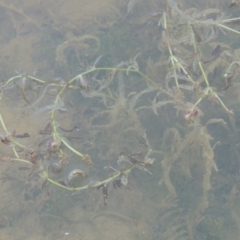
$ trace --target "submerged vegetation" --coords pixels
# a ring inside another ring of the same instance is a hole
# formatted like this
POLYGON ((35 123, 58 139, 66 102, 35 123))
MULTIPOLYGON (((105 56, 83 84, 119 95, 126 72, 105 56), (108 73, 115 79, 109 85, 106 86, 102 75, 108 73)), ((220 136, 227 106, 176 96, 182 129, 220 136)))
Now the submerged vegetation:
MULTIPOLYGON (((1 83, 0 121, 2 128, 1 141, 6 147, 2 152, 0 161, 19 164, 19 169, 29 169, 27 181, 37 178, 41 179, 42 189, 49 196, 53 187, 61 188, 68 191, 77 192, 89 189, 101 189, 104 203, 106 206, 110 187, 117 188, 129 185, 129 177, 133 171, 149 174, 159 183, 157 191, 162 195, 154 204, 159 207, 156 219, 160 233, 155 233, 163 239, 205 239, 206 235, 215 239, 226 239, 231 224, 236 228, 236 237, 240 231, 238 215, 240 202, 237 198, 240 185, 239 175, 240 165, 239 142, 239 113, 237 108, 240 100, 239 76, 240 70, 240 45, 229 38, 236 35, 240 38, 240 17, 230 17, 223 9, 195 7, 187 8, 173 0, 166 0, 162 2, 161 11, 150 14, 150 20, 158 31, 154 37, 156 45, 151 47, 159 52, 153 55, 137 53, 127 61, 123 61, 113 66, 106 66, 105 56, 99 54, 102 38, 88 34, 80 37, 70 36, 56 47, 55 60, 62 67, 67 67, 72 53, 79 66, 79 73, 68 80, 58 78, 47 80, 38 77, 39 73, 31 75, 21 70, 16 71, 17 75, 1 83), (31 127, 29 132, 22 132, 20 124, 10 125, 9 114, 12 119, 19 115, 32 126, 36 123, 42 126, 41 130, 31 127), (85 51, 90 53, 89 60, 80 55, 85 51), (223 206, 221 210, 216 210, 217 206, 223 206), (102 169, 104 161, 107 165, 102 169)), ((225 7, 227 12, 239 5, 234 1, 225 7)), ((134 1, 129 1, 128 14, 133 10, 134 1)), ((113 28, 117 21, 111 24, 106 24, 108 28, 113 28)), ((104 21, 98 21, 103 29, 104 21)))

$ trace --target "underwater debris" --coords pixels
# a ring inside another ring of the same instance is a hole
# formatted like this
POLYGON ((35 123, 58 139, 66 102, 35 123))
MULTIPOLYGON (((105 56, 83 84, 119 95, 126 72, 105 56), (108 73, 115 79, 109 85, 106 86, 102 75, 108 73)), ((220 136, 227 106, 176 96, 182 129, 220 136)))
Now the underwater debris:
POLYGON ((229 8, 234 7, 237 5, 238 5, 239 1, 237 0, 232 0, 231 5, 230 3, 229 8))

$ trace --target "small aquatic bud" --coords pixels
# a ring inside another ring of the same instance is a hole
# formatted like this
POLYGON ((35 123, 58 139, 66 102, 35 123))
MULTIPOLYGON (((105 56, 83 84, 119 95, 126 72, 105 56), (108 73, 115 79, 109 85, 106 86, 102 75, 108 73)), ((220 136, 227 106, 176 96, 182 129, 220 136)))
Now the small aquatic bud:
POLYGON ((199 114, 198 113, 197 109, 193 108, 189 109, 187 113, 186 113, 184 117, 185 121, 189 121, 195 118, 197 118, 195 117, 199 114))
POLYGON ((55 151, 59 149, 61 145, 61 142, 53 141, 51 144, 51 150, 55 151))

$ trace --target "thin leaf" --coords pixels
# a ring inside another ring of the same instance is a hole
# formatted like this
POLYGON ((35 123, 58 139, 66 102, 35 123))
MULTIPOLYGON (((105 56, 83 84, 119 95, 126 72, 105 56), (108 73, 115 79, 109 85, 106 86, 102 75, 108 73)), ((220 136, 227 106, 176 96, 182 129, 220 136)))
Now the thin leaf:
POLYGON ((136 0, 130 0, 127 7, 127 14, 129 14, 132 10, 134 7, 136 3, 136 0))

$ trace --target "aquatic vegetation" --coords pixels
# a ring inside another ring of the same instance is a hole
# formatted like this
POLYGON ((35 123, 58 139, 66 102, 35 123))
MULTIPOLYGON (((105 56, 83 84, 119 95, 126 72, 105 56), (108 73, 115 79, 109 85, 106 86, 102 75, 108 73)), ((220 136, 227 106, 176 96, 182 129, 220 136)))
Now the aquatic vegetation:
MULTIPOLYGON (((43 80, 19 70, 16 75, 1 84, 1 108, 0 121, 3 131, 0 136, 3 146, 12 149, 12 154, 2 154, 0 161, 23 165, 30 169, 28 180, 35 176, 42 180, 42 188, 47 194, 51 194, 51 188, 56 187, 75 192, 91 189, 101 190, 105 207, 109 201, 110 189, 128 186, 131 182, 129 177, 133 171, 143 172, 157 180, 159 189, 163 196, 157 203, 159 214, 156 219, 161 227, 160 231, 163 239, 196 239, 197 226, 207 226, 209 235, 219 237, 224 219, 218 215, 219 222, 214 222, 209 210, 218 197, 213 194, 225 186, 225 182, 217 178, 223 172, 237 181, 231 189, 239 188, 239 166, 240 156, 238 148, 239 144, 239 128, 238 113, 234 108, 234 104, 239 104, 239 90, 240 61, 239 46, 235 43, 229 44, 228 34, 240 35, 239 27, 235 24, 240 22, 239 16, 231 18, 222 9, 214 8, 204 9, 200 6, 186 9, 174 0, 164 0, 161 11, 150 14, 151 24, 158 28, 154 50, 159 52, 153 56, 149 53, 147 61, 144 54, 138 53, 127 61, 123 61, 114 66, 106 67, 104 57, 99 52, 102 45, 101 40, 98 36, 86 34, 80 37, 71 35, 56 47, 55 56, 56 63, 63 67, 68 67, 68 52, 73 51, 80 67, 80 73, 66 81, 43 80), (6 109, 10 109, 18 101, 17 108, 29 122, 40 121, 42 130, 28 132, 18 129, 6 120, 6 109), (218 152, 222 146, 229 149, 231 159, 227 170, 222 167, 224 164, 218 152), (91 63, 82 60, 81 51, 89 51, 91 55, 91 63), (220 128, 231 140, 220 135, 220 128), (8 95, 15 93, 14 98, 9 100, 8 95)), ((116 10, 117 15, 112 22, 104 24, 104 20, 97 24, 109 28, 121 18, 121 13, 116 10)), ((129 1, 126 15, 130 14, 136 6, 136 1, 129 1)), ((233 207, 239 204, 230 198, 227 209, 233 215, 233 207)), ((228 7, 233 8, 239 3, 234 0, 228 7)), ((237 225, 238 217, 234 216, 233 221, 237 225)))
POLYGON ((92 55, 94 55, 99 51, 100 47, 100 41, 97 37, 89 35, 85 35, 81 37, 73 36, 70 33, 69 39, 64 42, 57 47, 56 52, 56 62, 57 62, 62 65, 66 65, 67 64, 66 59, 68 58, 64 56, 64 52, 68 49, 68 50, 73 49, 75 53, 78 60, 79 66, 81 62, 81 56, 80 58, 79 52, 87 52, 91 51, 92 53, 92 55))

